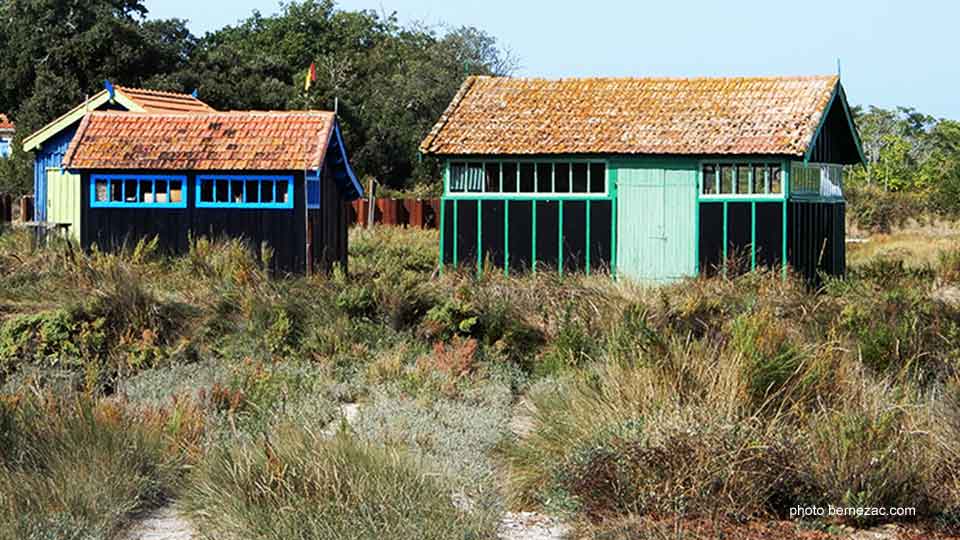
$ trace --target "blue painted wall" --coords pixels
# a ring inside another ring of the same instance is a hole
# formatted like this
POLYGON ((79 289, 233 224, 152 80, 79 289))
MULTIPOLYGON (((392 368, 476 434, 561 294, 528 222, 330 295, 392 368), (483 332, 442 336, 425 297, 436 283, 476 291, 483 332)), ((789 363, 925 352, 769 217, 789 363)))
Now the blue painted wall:
POLYGON ((40 148, 35 151, 34 177, 35 211, 34 220, 39 221, 46 221, 46 214, 47 189, 46 182, 46 168, 61 168, 65 153, 79 126, 78 122, 44 142, 40 148))

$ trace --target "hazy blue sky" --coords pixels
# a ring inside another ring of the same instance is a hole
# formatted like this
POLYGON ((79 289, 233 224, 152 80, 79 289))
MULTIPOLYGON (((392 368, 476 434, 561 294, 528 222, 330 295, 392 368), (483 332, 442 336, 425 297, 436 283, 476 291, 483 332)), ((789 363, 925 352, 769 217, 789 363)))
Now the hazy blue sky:
MULTIPOLYGON (((929 114, 960 119, 960 2, 917 0, 910 1, 876 0, 871 1, 809 0, 788 2, 735 0, 717 1, 660 0, 656 1, 603 0, 582 1, 494 0, 463 2, 452 0, 342 0, 337 4, 343 9, 372 9, 384 13, 396 12, 402 23, 415 21, 453 26, 473 25, 493 35, 518 56, 522 67, 518 75, 551 77, 574 76, 675 76, 815 74, 835 73, 837 57, 841 59, 843 82, 852 104, 907 105, 929 114)), ((278 11, 278 2, 245 0, 145 0, 153 18, 188 18, 192 31, 198 35, 244 18, 257 8, 266 15, 278 11)))

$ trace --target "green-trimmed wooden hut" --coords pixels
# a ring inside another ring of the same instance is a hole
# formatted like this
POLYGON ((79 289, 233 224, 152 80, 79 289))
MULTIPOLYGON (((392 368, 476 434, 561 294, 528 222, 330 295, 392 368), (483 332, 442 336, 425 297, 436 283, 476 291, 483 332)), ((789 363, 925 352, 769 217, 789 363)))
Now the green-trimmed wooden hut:
POLYGON ((608 271, 648 282, 666 282, 723 268, 792 267, 813 281, 821 273, 841 276, 845 271, 843 166, 864 162, 860 141, 838 76, 811 77, 542 79, 470 77, 421 145, 420 152, 442 159, 444 187, 441 217, 441 265, 491 265, 510 271, 545 269, 591 272, 608 271))

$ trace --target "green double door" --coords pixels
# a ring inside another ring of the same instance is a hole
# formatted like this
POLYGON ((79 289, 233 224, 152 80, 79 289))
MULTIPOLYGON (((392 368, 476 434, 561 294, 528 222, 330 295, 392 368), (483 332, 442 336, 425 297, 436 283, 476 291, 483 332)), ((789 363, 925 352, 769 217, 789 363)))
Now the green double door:
POLYGON ((697 250, 697 169, 695 163, 681 164, 624 163, 617 167, 617 267, 619 272, 642 282, 668 282, 696 274, 697 250))

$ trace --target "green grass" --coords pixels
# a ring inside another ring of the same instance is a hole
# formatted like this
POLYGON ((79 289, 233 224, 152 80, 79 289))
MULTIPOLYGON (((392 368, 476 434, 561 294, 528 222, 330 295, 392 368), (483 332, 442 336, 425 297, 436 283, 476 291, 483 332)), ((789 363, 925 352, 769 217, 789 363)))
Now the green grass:
POLYGON ((293 538, 378 540, 383 538, 437 540, 494 538, 495 523, 488 516, 458 508, 444 483, 411 458, 400 452, 361 442, 344 431, 332 438, 297 427, 279 427, 260 440, 213 452, 195 474, 181 503, 203 533, 215 538, 234 539, 258 538, 283 540, 293 538))
POLYGON ((181 484, 191 446, 195 443, 203 426, 194 416, 190 405, 183 403, 176 408, 135 410, 120 402, 84 398, 64 399, 47 394, 3 400, 0 408, 0 538, 107 538, 122 527, 132 513, 156 505, 176 493, 181 484))
POLYGON ((350 275, 284 277, 268 275, 240 242, 195 240, 186 256, 170 259, 145 242, 122 253, 77 253, 64 244, 33 251, 23 233, 0 233, 0 392, 5 398, 5 451, 1 448, 3 483, 32 487, 4 499, 1 510, 20 536, 78 529, 91 538, 108 537, 136 512, 177 494, 191 519, 212 537, 344 537, 350 529, 363 539, 380 529, 400 538, 489 537, 505 506, 558 512, 580 525, 583 534, 660 518, 758 520, 784 517, 792 504, 913 505, 927 521, 956 525, 960 510, 960 306, 948 299, 959 281, 956 249, 925 257, 924 264, 862 251, 844 281, 830 280, 816 293, 775 271, 688 281, 653 289, 603 276, 478 273, 472 268, 435 273, 437 232, 375 227, 351 232, 350 275), (86 423, 51 423, 27 397, 50 392, 95 411, 118 411, 86 423), (334 439, 324 435, 343 402, 359 402, 362 411, 354 426, 334 439), (116 489, 99 499, 75 486, 109 480, 116 489), (512 416, 519 411, 527 428, 511 433, 512 416))

